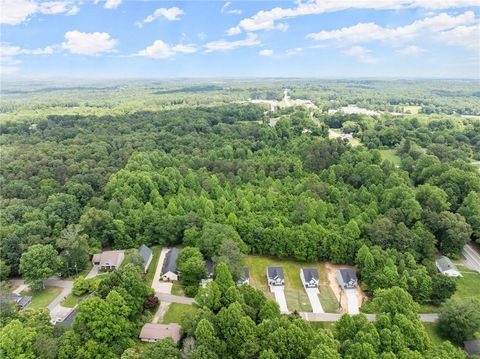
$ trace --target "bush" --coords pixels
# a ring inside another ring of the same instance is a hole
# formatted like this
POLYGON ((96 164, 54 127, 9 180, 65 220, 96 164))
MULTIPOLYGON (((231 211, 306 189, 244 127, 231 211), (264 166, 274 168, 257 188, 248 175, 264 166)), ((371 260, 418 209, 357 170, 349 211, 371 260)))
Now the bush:
POLYGON ((449 299, 441 308, 439 319, 439 329, 442 334, 457 344, 461 344, 466 340, 473 339, 475 332, 480 331, 480 300, 476 299, 467 300, 449 299))

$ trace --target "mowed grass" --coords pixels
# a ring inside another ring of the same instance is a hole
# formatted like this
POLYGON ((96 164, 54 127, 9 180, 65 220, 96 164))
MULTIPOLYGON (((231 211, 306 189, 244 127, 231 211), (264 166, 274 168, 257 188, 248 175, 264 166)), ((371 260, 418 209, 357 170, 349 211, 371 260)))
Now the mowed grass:
POLYGON ((320 297, 320 301, 325 312, 330 313, 336 313, 339 307, 339 303, 333 291, 329 285, 320 285, 320 289, 319 287, 320 292, 319 297, 320 297))
POLYGON ((145 279, 148 286, 151 286, 152 283, 154 278, 155 273, 158 263, 162 247, 160 246, 153 246, 149 248, 152 250, 153 257, 147 272, 145 276, 145 279))
MULTIPOLYGON (((326 273, 323 263, 306 263, 287 259, 259 256, 247 256, 245 259, 245 265, 248 266, 250 273, 250 285, 261 290, 270 298, 275 298, 269 290, 266 273, 268 266, 282 266, 285 277, 285 293, 288 309, 291 311, 312 311, 309 299, 303 287, 300 276, 300 269, 303 267, 312 267, 318 270, 321 282, 326 282, 326 273)), ((322 296, 320 296, 321 301, 323 306, 322 296)))
POLYGON ((379 150, 380 153, 383 159, 392 162, 394 165, 399 166, 401 162, 401 161, 400 157, 396 154, 396 150, 392 149, 386 149, 384 150, 379 150))
POLYGON ((461 272, 462 276, 458 279, 457 284, 457 288, 455 293, 453 297, 460 299, 465 299, 480 298, 480 274, 474 271, 463 268, 459 268, 461 272))
POLYGON ((184 296, 184 286, 179 282, 173 282, 172 288, 171 290, 171 294, 179 296, 184 296))
POLYGON ((198 309, 196 306, 184 304, 176 303, 172 303, 163 317, 161 323, 165 324, 176 323, 180 323, 183 317, 187 315, 193 315, 198 309))
POLYGON ((441 344, 444 340, 440 335, 438 331, 438 324, 436 323, 423 323, 423 324, 428 335, 434 347, 436 347, 441 344))
POLYGON ((41 308, 45 308, 62 292, 62 288, 56 287, 47 287, 43 290, 38 292, 22 291, 21 294, 22 295, 32 296, 32 302, 28 308, 37 309, 41 308))
POLYGON ((74 308, 79 302, 81 298, 82 297, 75 296, 74 294, 70 293, 61 303, 62 306, 70 308, 74 308))

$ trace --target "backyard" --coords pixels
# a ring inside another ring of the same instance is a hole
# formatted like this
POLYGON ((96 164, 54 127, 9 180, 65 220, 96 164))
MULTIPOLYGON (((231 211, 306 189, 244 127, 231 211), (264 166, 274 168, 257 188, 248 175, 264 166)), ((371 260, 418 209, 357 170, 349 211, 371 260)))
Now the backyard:
POLYGON ((62 292, 62 288, 56 287, 47 287, 43 290, 38 292, 34 292, 26 291, 21 292, 21 295, 32 296, 32 301, 28 308, 37 309, 41 308, 45 308, 62 292))
POLYGON ((198 310, 197 306, 177 303, 171 303, 167 311, 164 315, 161 322, 164 324, 176 323, 180 323, 183 316, 186 315, 192 315, 198 310))

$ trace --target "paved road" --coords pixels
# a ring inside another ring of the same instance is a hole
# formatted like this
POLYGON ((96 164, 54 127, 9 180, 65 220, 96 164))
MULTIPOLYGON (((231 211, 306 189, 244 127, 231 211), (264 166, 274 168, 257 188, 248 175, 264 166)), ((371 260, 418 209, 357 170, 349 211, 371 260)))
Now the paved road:
POLYGON ((477 251, 473 245, 466 244, 463 249, 463 254, 465 257, 465 265, 470 268, 477 271, 478 272, 480 272, 480 255, 477 251))
POLYGON ((307 295, 309 298, 312 308, 313 313, 324 313, 324 311, 318 296, 319 292, 318 288, 305 288, 307 295))
POLYGON ((273 293, 282 313, 287 313, 289 312, 284 292, 284 288, 282 285, 281 287, 277 286, 271 286, 270 288, 273 293))
POLYGON ((183 297, 165 293, 157 292, 155 294, 161 302, 166 302, 175 303, 186 304, 191 305, 195 303, 195 301, 193 298, 183 297))

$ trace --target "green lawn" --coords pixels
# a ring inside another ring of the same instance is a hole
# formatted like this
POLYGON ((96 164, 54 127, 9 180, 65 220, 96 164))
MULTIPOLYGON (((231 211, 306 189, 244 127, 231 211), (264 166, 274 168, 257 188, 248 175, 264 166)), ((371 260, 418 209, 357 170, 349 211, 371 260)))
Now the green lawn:
POLYGON ((159 260, 160 254, 162 247, 160 246, 154 246, 150 248, 152 249, 153 257, 148 270, 145 277, 147 285, 151 286, 159 260))
POLYGON ((396 154, 396 150, 392 149, 386 149, 384 150, 379 150, 380 153, 382 157, 382 159, 387 160, 393 163, 394 165, 399 166, 401 162, 401 161, 400 157, 396 154))
POLYGON ((71 293, 71 294, 68 295, 61 303, 62 306, 70 308, 74 308, 79 302, 81 298, 81 297, 76 296, 71 293))
POLYGON ((163 318, 161 322, 164 324, 176 323, 180 323, 183 316, 187 315, 191 315, 197 311, 198 309, 196 306, 176 303, 172 303, 169 307, 163 318))
POLYGON ((30 291, 22 291, 20 295, 32 295, 32 302, 28 308, 37 309, 41 308, 45 308, 61 293, 63 289, 58 287, 47 287, 43 290, 35 293, 30 293, 30 291))
POLYGON ((173 282, 172 288, 171 290, 171 294, 179 296, 184 296, 184 286, 179 282, 173 282))
POLYGON ((461 271, 462 275, 458 280, 457 285, 457 289, 453 297, 461 299, 480 298, 480 274, 474 271, 459 266, 459 270, 461 271))
MULTIPOLYGON (((321 282, 326 282, 326 273, 323 263, 306 263, 288 259, 284 259, 260 256, 247 256, 245 259, 245 265, 248 266, 250 273, 250 285, 262 290, 269 298, 274 298, 273 294, 269 291, 266 274, 267 267, 272 266, 279 266, 283 267, 285 278, 285 295, 287 302, 288 309, 291 311, 312 311, 310 303, 302 284, 300 276, 300 269, 303 267, 313 267, 318 269, 321 282)), ((324 298, 320 297, 323 306, 323 299, 328 298, 329 294, 325 294, 324 298)), ((331 307, 326 301, 326 306, 331 307)))
POLYGON ((439 345, 444 341, 438 332, 438 324, 436 323, 423 323, 424 326, 428 335, 432 342, 433 346, 437 346, 439 345))
POLYGON ((329 285, 320 285, 320 289, 319 287, 320 292, 319 297, 320 297, 320 301, 325 312, 330 313, 336 313, 339 307, 339 303, 333 291, 329 285))

